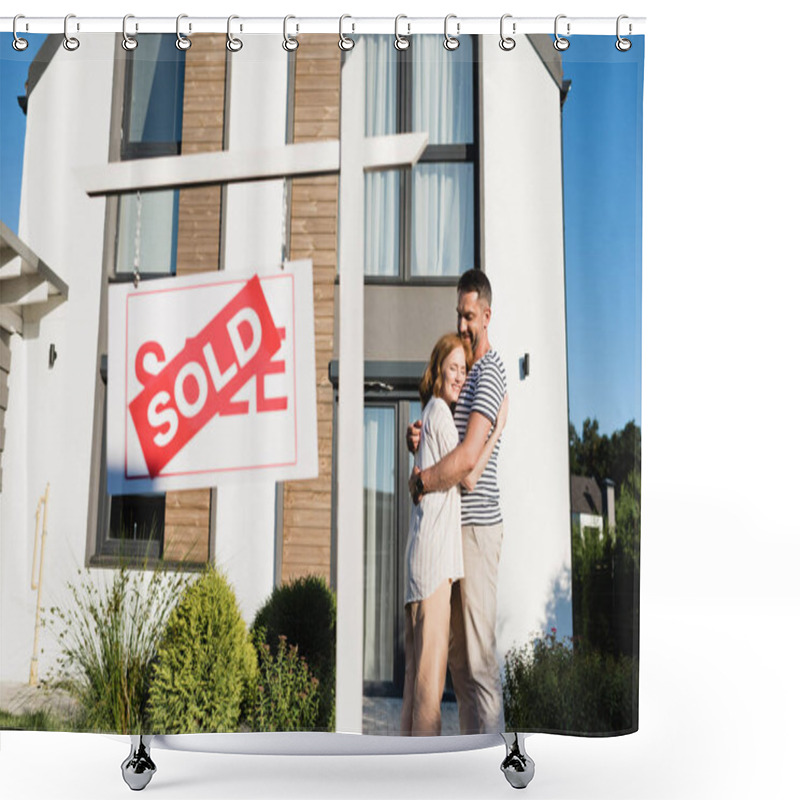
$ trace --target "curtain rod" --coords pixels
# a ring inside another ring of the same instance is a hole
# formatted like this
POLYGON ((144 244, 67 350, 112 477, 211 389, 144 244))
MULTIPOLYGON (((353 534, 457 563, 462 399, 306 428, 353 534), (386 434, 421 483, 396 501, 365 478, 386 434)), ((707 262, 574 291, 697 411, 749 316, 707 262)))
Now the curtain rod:
MULTIPOLYGON (((345 34, 394 34, 398 25, 401 35, 426 34, 443 34, 445 25, 444 17, 360 17, 346 15, 341 24, 339 17, 236 17, 230 28, 235 34, 283 34, 285 23, 292 35, 307 33, 323 33, 338 34, 341 28, 345 34)), ((618 31, 618 18, 559 16, 559 31, 561 35, 615 35, 618 31)), ((500 34, 500 17, 461 17, 450 15, 447 28, 453 34, 500 34)), ((554 17, 515 17, 507 14, 503 26, 505 35, 540 34, 554 34, 554 17)), ((69 34, 90 33, 122 33, 122 17, 85 17, 69 15, 69 34)), ((15 31, 21 35, 25 33, 36 34, 65 33, 65 17, 40 17, 19 15, 15 31)), ((184 35, 196 33, 227 33, 229 24, 227 17, 204 17, 181 15, 180 30, 184 35)), ((126 28, 129 34, 176 32, 176 17, 142 17, 130 16, 126 28)), ((645 17, 629 17, 622 15, 620 33, 624 36, 644 34, 645 17)), ((0 31, 11 32, 14 28, 14 17, 0 17, 0 31)))

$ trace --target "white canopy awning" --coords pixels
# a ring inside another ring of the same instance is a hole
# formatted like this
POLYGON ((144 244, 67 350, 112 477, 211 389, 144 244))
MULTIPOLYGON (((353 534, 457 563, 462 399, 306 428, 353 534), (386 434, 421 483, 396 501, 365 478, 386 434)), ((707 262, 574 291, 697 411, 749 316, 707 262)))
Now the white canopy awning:
POLYGON ((14 233, 0 220, 0 329, 23 335, 23 322, 38 320, 68 298, 69 286, 14 233))

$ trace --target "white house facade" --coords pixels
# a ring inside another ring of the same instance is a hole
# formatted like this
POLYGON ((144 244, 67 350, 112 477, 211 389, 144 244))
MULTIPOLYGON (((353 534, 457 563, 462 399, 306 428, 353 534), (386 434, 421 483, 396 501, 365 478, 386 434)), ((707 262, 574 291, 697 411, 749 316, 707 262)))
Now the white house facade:
MULTIPOLYGON (((456 285, 460 272, 478 266, 491 279, 494 295, 490 339, 505 361, 511 408, 500 457, 500 488, 505 530, 499 580, 498 656, 546 626, 555 586, 570 567, 570 509, 561 148, 561 65, 548 37, 521 37, 511 53, 498 49, 495 37, 464 37, 458 56, 418 37, 408 55, 362 37, 352 53, 340 53, 335 36, 302 36, 297 54, 285 54, 277 36, 250 36, 237 54, 225 51, 223 36, 197 36, 185 55, 174 48, 174 37, 143 36, 139 54, 122 51, 118 36, 92 34, 70 53, 49 38, 31 69, 26 102, 27 126, 18 239, 58 276, 59 300, 40 307, 14 299, 13 310, 0 318, 8 354, 0 503, 0 679, 27 681, 33 645, 37 595, 30 587, 37 502, 49 486, 42 606, 67 603, 67 584, 88 567, 95 581, 107 580, 122 556, 135 566, 216 564, 229 578, 248 624, 275 586, 304 574, 321 573, 338 594, 337 729, 359 731, 362 693, 398 694, 402 686, 402 583, 408 512, 405 425, 420 412, 416 386, 435 339, 455 326, 456 285), (153 497, 109 498, 104 462, 108 286, 114 282, 215 270, 269 274, 296 257, 313 261, 319 478, 285 484, 264 478, 153 497), (197 156, 195 180, 169 178, 158 190, 142 184, 88 193, 91 181, 119 162, 130 162, 133 176, 161 157, 167 174, 187 155, 197 156), (247 155, 276 152, 269 175, 247 155), (302 169, 290 145, 306 145, 311 167, 302 169), (235 154, 243 154, 245 172, 225 177, 235 154), (202 180, 212 167, 224 176, 202 180)), ((58 656, 53 632, 43 632, 42 675, 58 656)), ((0 279, 12 276, 14 259, 0 266, 0 279)))

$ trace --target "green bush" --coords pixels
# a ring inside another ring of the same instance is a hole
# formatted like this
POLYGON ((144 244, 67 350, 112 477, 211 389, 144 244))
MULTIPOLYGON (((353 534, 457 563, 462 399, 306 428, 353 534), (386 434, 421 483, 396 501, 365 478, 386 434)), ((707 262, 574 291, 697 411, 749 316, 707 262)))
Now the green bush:
POLYGON ((600 734, 624 732, 637 729, 636 698, 638 687, 637 662, 628 656, 614 656, 575 646, 568 640, 558 641, 553 628, 550 634, 533 640, 521 648, 514 648, 506 656, 503 692, 507 728, 511 730, 532 731, 553 731, 600 734))
POLYGON ((212 568, 207 568, 196 582, 187 589, 170 617, 154 663, 148 708, 150 730, 156 733, 232 732, 238 730, 243 704, 251 696, 256 674, 256 656, 233 592, 226 579, 212 568))
POLYGON ((263 629, 256 634, 256 644, 259 666, 255 690, 255 698, 252 704, 249 719, 251 729, 261 731, 305 731, 313 729, 316 725, 319 711, 319 682, 311 673, 305 661, 299 654, 296 646, 288 645, 285 637, 280 636, 275 651, 267 644, 263 629))
POLYGON ((281 637, 285 637, 287 644, 297 647, 298 655, 304 659, 313 676, 319 680, 319 709, 313 728, 333 731, 335 726, 335 622, 336 614, 335 597, 321 576, 307 576, 275 588, 264 606, 258 611, 252 627, 253 636, 257 640, 261 637, 273 655, 279 651, 281 637))
POLYGON ((133 734, 142 732, 148 693, 148 673, 167 620, 189 579, 187 574, 157 570, 151 572, 133 571, 123 566, 112 575, 111 583, 98 585, 88 570, 85 575, 79 571, 80 580, 77 584, 67 583, 72 602, 62 607, 51 608, 45 618, 45 626, 58 629, 58 640, 61 650, 54 674, 44 683, 67 690, 79 703, 77 726, 83 730, 133 734))

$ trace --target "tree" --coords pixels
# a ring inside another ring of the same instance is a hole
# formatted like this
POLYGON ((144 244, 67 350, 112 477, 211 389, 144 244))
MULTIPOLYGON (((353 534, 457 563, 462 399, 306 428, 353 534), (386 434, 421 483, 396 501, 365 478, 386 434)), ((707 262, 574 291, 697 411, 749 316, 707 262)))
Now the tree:
POLYGON ((615 483, 615 528, 609 529, 606 521, 603 531, 586 529, 582 536, 576 525, 572 537, 573 598, 573 625, 578 647, 584 647, 613 656, 633 655, 638 651, 639 560, 641 472, 641 431, 633 420, 610 436, 600 434, 598 420, 586 418, 580 435, 571 423, 569 428, 570 466, 572 474, 594 477, 599 482, 609 478, 615 483))
POLYGON ((569 426, 570 468, 571 474, 593 477, 601 483, 606 479, 611 479, 615 485, 615 498, 619 500, 622 484, 632 472, 641 473, 641 431, 634 421, 630 420, 621 431, 615 431, 611 436, 599 434, 599 425, 597 419, 586 418, 583 423, 580 436, 571 422, 569 426))

